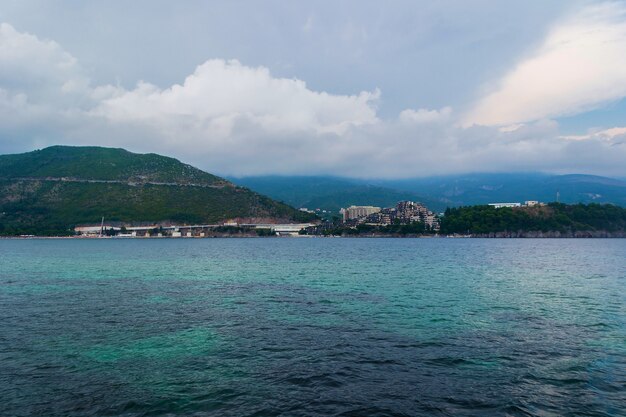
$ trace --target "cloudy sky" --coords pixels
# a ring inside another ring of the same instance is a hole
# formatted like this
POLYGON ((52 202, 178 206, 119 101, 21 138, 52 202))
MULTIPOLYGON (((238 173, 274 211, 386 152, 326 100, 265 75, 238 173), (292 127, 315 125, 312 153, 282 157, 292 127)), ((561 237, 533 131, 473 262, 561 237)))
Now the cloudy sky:
POLYGON ((24 152, 54 144, 115 146, 138 152, 154 152, 173 156, 216 174, 240 176, 267 174, 327 174, 360 177, 407 177, 469 172, 537 171, 626 176, 626 1, 514 0, 272 1, 202 1, 121 0, 82 1, 0 0, 0 153, 24 152))

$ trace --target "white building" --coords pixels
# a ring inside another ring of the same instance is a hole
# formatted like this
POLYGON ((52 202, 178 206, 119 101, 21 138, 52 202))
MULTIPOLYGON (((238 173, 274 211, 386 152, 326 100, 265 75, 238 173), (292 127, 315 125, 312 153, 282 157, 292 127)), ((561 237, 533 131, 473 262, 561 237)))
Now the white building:
POLYGON ((367 206, 351 206, 346 209, 343 209, 343 222, 350 220, 357 219, 361 217, 366 217, 372 214, 377 213, 381 211, 381 207, 367 206))
POLYGON ((521 207, 521 203, 490 203, 489 206, 492 206, 496 208, 511 207, 521 207))

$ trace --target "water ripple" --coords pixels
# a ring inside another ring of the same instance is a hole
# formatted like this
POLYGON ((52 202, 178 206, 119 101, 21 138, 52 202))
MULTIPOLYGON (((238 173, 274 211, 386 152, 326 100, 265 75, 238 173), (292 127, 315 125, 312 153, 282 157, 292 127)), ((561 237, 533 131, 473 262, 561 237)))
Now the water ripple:
POLYGON ((385 239, 240 239, 236 240, 90 241, 0 241, 0 415, 5 416, 603 416, 622 416, 626 407, 626 241, 385 239))

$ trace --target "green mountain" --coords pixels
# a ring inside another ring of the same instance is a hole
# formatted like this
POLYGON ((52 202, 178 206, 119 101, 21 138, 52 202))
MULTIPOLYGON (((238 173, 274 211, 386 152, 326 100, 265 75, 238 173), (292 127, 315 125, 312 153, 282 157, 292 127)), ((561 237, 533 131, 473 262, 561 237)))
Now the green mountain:
POLYGON ((30 234, 47 235, 65 235, 77 224, 97 224, 103 215, 108 222, 128 224, 174 223, 201 224, 214 223, 233 218, 274 220, 279 221, 309 221, 315 217, 245 188, 237 186, 222 178, 209 174, 175 159, 153 154, 135 154, 122 149, 87 147, 54 146, 44 149, 22 154, 0 155, 0 235, 30 234))
POLYGON ((626 181, 618 179, 588 175, 554 175, 538 173, 501 173, 497 174, 472 174, 393 180, 364 180, 329 177, 281 177, 271 176, 236 178, 232 181, 297 207, 317 208, 334 211, 352 204, 361 205, 393 206, 399 200, 410 200, 422 202, 435 211, 443 211, 448 207, 479 205, 497 202, 523 202, 527 200, 536 200, 546 202, 556 201, 558 192, 560 202, 571 204, 584 203, 608 203, 626 207, 626 181))
POLYGON ((182 163, 175 159, 155 154, 135 154, 122 149, 97 147, 81 147, 53 146, 41 150, 20 154, 0 156, 0 177, 17 178, 21 177, 30 178, 63 177, 98 180, 113 180, 129 182, 169 182, 181 184, 201 184, 208 185, 226 183, 223 179, 182 163))

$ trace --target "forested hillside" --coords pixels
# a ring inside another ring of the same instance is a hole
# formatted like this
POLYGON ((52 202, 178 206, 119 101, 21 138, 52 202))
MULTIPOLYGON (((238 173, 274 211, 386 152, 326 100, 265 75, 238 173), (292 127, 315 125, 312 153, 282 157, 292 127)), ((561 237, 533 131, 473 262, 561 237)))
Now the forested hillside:
POLYGON ((103 216, 110 222, 129 224, 140 224, 162 222, 187 223, 213 223, 235 218, 266 219, 284 222, 313 220, 315 216, 297 210, 284 204, 173 159, 153 154, 141 155, 118 149, 91 147, 73 147, 56 146, 24 154, 0 156, 0 235, 32 234, 41 235, 67 235, 77 224, 97 224, 103 216))
POLYGON ((615 205, 585 204, 568 205, 560 203, 552 203, 545 206, 532 207, 496 208, 489 206, 472 206, 447 209, 441 224, 441 232, 445 234, 471 234, 485 235, 499 233, 508 233, 512 235, 525 234, 529 232, 556 232, 567 235, 573 235, 588 232, 592 235, 604 232, 619 234, 626 231, 626 209, 615 205))

